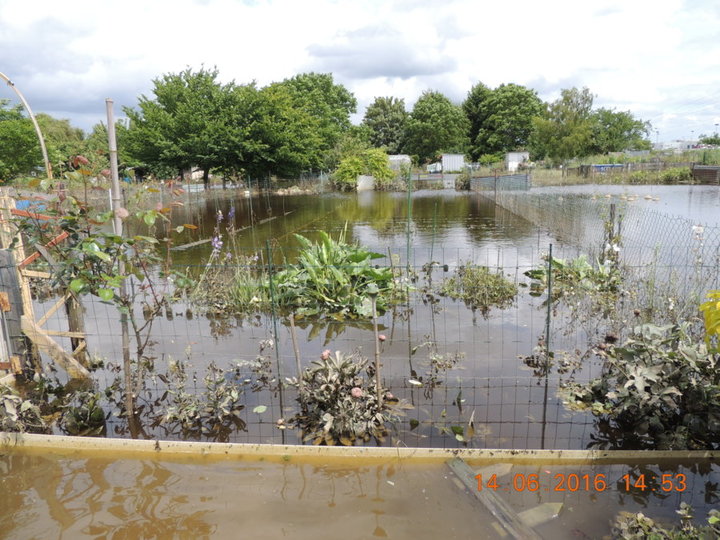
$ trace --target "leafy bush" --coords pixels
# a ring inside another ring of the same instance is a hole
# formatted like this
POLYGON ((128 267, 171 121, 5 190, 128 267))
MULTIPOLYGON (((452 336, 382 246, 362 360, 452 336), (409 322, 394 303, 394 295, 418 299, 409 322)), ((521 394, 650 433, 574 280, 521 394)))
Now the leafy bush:
POLYGON ((381 406, 378 402, 373 377, 369 371, 368 360, 355 353, 346 355, 338 351, 333 355, 329 350, 323 353, 318 361, 314 361, 302 374, 302 385, 296 377, 287 379, 288 384, 298 389, 298 401, 300 405, 300 412, 293 418, 293 423, 302 429, 304 441, 311 441, 315 444, 335 445, 339 443, 347 446, 354 444, 356 440, 370 441, 371 437, 381 441, 387 434, 386 423, 402 412, 391 403, 385 389, 381 389, 381 393, 387 395, 381 406))
POLYGON ((337 188, 341 190, 350 191, 355 189, 358 175, 369 175, 375 177, 376 189, 382 189, 390 184, 396 174, 390 168, 387 154, 381 149, 374 148, 366 150, 358 154, 344 158, 340 163, 333 176, 337 188))
POLYGON ((604 344, 596 351, 604 361, 602 376, 584 384, 570 383, 559 392, 571 409, 589 409, 600 418, 600 436, 592 445, 608 448, 643 449, 717 449, 720 445, 720 354, 709 353, 704 343, 694 342, 689 336, 686 326, 658 326, 647 324, 634 328, 634 335, 621 346, 604 344))
POLYGON ((278 304, 282 307, 293 309, 298 316, 307 316, 329 313, 336 317, 367 318, 372 316, 371 302, 368 294, 372 286, 373 291, 377 288, 377 310, 381 313, 386 310, 396 289, 393 271, 389 268, 376 268, 370 261, 383 257, 383 255, 371 252, 357 245, 347 244, 344 240, 345 232, 336 242, 327 233, 320 231, 320 242, 314 244, 304 236, 294 235, 303 247, 296 263, 272 276, 272 283, 278 304))
POLYGON ((660 176, 660 181, 667 184, 674 183, 678 183, 689 182, 692 178, 692 172, 690 168, 686 167, 676 167, 674 168, 670 168, 663 171, 660 176))
POLYGON ((470 189, 471 181, 471 174, 469 170, 470 169, 466 169, 456 177, 455 184, 455 189, 459 191, 465 191, 470 189))
POLYGON ((640 170, 642 171, 634 171, 628 175, 628 183, 633 184, 645 184, 650 183, 651 177, 650 173, 647 171, 640 170))
POLYGON ((687 503, 681 502, 681 508, 677 512, 681 517, 681 528, 666 528, 641 513, 620 512, 613 525, 613 537, 625 540, 643 540, 647 539, 668 540, 677 540, 714 539, 720 537, 720 512, 714 509, 708 513, 708 524, 704 526, 697 526, 692 523, 692 509, 687 503))
POLYGON ((456 275, 445 281, 441 289, 440 293, 455 299, 460 299, 474 311, 479 309, 483 315, 487 315, 491 307, 497 307, 502 309, 510 305, 518 292, 515 284, 507 279, 500 273, 493 273, 486 267, 476 265, 472 263, 466 263, 458 268, 456 275))

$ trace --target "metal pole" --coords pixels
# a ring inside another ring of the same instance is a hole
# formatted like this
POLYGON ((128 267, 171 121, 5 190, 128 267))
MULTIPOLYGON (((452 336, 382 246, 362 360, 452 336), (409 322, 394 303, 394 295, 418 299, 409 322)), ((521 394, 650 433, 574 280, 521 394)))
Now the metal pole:
POLYGON ((118 156, 113 111, 113 101, 110 97, 106 99, 107 125, 111 174, 112 188, 111 209, 113 213, 113 223, 115 235, 122 236, 122 220, 116 211, 121 207, 121 194, 119 180, 117 157, 118 156))
POLYGON ((52 169, 49 161, 43 136, 35 117, 28 103, 22 94, 12 81, 4 74, 0 71, 0 79, 4 80, 10 88, 12 88, 19 98, 27 112, 33 124, 38 137, 44 161, 47 177, 52 180, 52 169))

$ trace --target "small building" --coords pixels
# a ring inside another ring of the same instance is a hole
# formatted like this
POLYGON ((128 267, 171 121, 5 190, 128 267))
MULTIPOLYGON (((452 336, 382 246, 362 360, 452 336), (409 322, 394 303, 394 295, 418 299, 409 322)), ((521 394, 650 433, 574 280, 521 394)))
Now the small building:
POLYGON ((516 172, 524 162, 525 163, 529 162, 529 152, 525 151, 521 152, 510 152, 506 153, 505 158, 505 166, 507 171, 512 172, 516 172))
POLYGON ((388 157, 390 170, 399 171, 404 167, 402 166, 410 167, 412 162, 410 156, 405 154, 398 154, 396 155, 389 155, 388 157))
POLYGON ((465 158, 463 154, 453 154, 445 153, 441 155, 441 169, 443 173, 462 172, 465 168, 465 158))

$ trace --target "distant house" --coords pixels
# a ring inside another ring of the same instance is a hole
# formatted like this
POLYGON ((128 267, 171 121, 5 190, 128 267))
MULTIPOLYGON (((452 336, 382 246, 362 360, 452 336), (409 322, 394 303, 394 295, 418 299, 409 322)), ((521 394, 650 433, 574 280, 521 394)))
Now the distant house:
POLYGON ((516 172, 521 165, 529 161, 529 152, 510 152, 506 153, 505 158, 505 164, 507 171, 512 172, 516 172))
POLYGON ((410 168, 411 164, 411 159, 409 155, 403 154, 399 154, 395 155, 388 155, 389 164, 390 168, 395 171, 399 171, 404 165, 410 168))

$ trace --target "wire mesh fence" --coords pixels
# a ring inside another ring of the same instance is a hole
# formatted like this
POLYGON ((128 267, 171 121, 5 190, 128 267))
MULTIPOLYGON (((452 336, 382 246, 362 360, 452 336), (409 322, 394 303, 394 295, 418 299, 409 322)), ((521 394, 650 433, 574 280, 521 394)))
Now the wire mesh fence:
MULTIPOLYGON (((610 331, 623 338, 637 319, 634 310, 652 304, 658 322, 671 321, 697 313, 697 300, 718 283, 719 229, 629 206, 616 207, 613 221, 609 205, 598 199, 500 191, 490 217, 468 219, 451 228, 438 219, 437 200, 417 198, 404 215, 390 212, 379 222, 354 221, 350 236, 383 256, 372 262, 380 269, 390 269, 409 294, 378 317, 379 329, 386 337, 381 350, 383 384, 398 398, 407 400, 413 407, 394 423, 385 444, 443 447, 471 446, 506 448, 585 448, 598 432, 593 415, 567 409, 557 391, 566 380, 586 381, 599 375, 602 365, 587 351, 610 331), (592 311, 592 298, 577 298, 576 305, 553 304, 546 290, 535 295, 527 272, 545 268, 551 248, 554 258, 570 260, 586 254, 591 262, 608 250, 608 222, 619 235, 619 260, 628 293, 617 300, 612 316, 592 311), (483 266, 512 283, 519 292, 509 306, 475 309, 441 292, 443 285, 468 264, 483 266), (550 343, 555 358, 548 366, 539 352, 550 343), (582 361, 563 360, 563 353, 582 361)), ((220 366, 238 384, 244 427, 227 435, 229 441, 302 443, 299 433, 277 421, 289 419, 298 409, 297 390, 280 383, 298 375, 288 314, 277 304, 264 309, 201 301, 212 296, 201 277, 222 275, 228 295, 241 276, 253 271, 273 276, 297 262, 299 248, 286 240, 298 231, 313 239, 323 229, 335 237, 349 226, 341 220, 329 221, 327 212, 302 221, 302 229, 282 225, 294 208, 275 209, 276 220, 264 222, 268 201, 255 201, 256 224, 275 227, 265 241, 252 230, 233 243, 225 235, 225 252, 207 256, 205 264, 181 264, 177 268, 195 274, 199 288, 167 304, 146 329, 150 345, 136 364, 142 376, 136 389, 144 416, 146 436, 181 436, 161 419, 181 384, 169 374, 169 364, 183 362, 189 375, 182 390, 198 397, 209 391, 205 379, 210 365, 220 366)), ((99 391, 106 395, 114 415, 119 411, 116 382, 122 357, 119 316, 115 307, 92 296, 83 296, 88 351, 101 367, 95 374, 99 391)), ((364 319, 307 318, 296 319, 301 368, 307 368, 326 348, 372 356, 375 344, 371 323, 364 319)), ((38 281, 35 300, 36 316, 40 319, 56 301, 54 290, 43 291, 38 281)), ((57 332, 68 328, 64 309, 49 316, 46 327, 57 332)), ((109 417, 110 432, 121 437, 127 430, 122 417, 109 417)), ((209 200, 213 213, 225 210, 222 200, 209 200)), ((135 308, 139 319, 145 319, 141 297, 135 308)), ((351 218, 355 207, 342 207, 341 216, 351 218)), ((61 346, 70 350, 70 338, 56 337, 61 346)), ((482 203, 472 198, 468 213, 482 203)))

